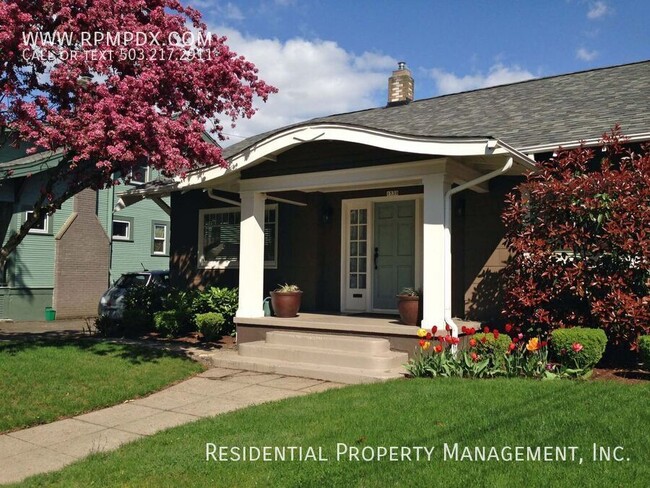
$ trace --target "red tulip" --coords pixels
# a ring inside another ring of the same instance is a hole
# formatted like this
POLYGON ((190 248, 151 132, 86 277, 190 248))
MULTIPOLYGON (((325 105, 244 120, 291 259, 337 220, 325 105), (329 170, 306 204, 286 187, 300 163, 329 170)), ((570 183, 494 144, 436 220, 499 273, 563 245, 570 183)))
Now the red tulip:
POLYGON ((583 345, 579 343, 576 342, 572 344, 572 348, 574 352, 578 353, 579 352, 583 349, 583 345))
POLYGON ((420 347, 424 347, 424 346, 426 342, 424 339, 421 339, 419 342, 420 347))
POLYGON ((484 345, 487 341, 486 336, 484 336, 481 339, 481 341, 484 345))
POLYGON ((516 347, 516 343, 512 342, 509 345, 509 351, 513 351, 516 347))
POLYGON ((470 355, 471 359, 475 362, 478 360, 478 356, 476 352, 472 352, 470 355))
POLYGON ((499 335, 499 333, 497 329, 495 329, 494 328, 493 333, 495 340, 498 339, 499 335))
POLYGON ((432 332, 427 332, 425 337, 426 337, 427 340, 429 340, 433 337, 431 333, 432 332))
POLYGON ((511 331, 513 327, 512 324, 509 323, 505 325, 505 329, 506 333, 510 333, 510 331, 511 331))
POLYGON ((473 338, 469 340, 469 343, 470 347, 474 347, 478 344, 477 343, 476 339, 473 338))
POLYGON ((490 330, 488 326, 485 326, 483 329, 484 333, 487 334, 491 331, 490 330))
POLYGON ((434 351, 437 353, 441 353, 443 349, 443 346, 440 344, 439 344, 434 347, 434 351))
POLYGON ((437 332, 438 328, 437 326, 433 326, 431 330, 432 335, 435 335, 437 332))

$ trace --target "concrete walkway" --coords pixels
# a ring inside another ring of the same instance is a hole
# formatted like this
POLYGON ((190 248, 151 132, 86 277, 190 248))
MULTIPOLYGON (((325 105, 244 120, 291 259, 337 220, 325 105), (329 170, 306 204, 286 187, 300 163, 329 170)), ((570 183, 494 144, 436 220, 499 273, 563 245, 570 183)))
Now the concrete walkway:
POLYGON ((29 476, 59 469, 92 453, 114 450, 123 444, 175 426, 256 404, 322 391, 344 385, 327 381, 225 368, 212 368, 190 379, 144 398, 48 424, 0 435, 0 484, 20 481, 29 476))

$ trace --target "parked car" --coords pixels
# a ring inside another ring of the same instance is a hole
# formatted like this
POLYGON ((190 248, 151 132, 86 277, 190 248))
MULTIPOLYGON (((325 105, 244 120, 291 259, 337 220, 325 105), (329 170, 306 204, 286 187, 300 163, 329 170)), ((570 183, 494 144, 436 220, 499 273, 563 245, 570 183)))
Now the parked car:
POLYGON ((101 296, 98 308, 98 314, 107 316, 111 318, 118 319, 122 318, 125 306, 124 302, 124 298, 129 290, 139 286, 158 286, 169 287, 169 270, 155 270, 153 271, 147 271, 127 273, 124 274, 101 296))

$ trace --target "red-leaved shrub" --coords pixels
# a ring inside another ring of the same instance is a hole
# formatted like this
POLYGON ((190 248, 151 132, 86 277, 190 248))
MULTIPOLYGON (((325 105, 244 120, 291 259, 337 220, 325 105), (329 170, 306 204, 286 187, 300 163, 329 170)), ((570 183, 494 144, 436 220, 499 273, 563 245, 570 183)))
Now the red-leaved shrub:
POLYGON ((650 146, 637 147, 635 152, 617 125, 610 133, 604 135, 596 151, 585 147, 569 150, 558 149, 556 157, 540 164, 540 170, 527 176, 526 181, 507 197, 503 218, 506 231, 505 240, 511 255, 504 271, 505 313, 509 321, 519 323, 525 331, 534 334, 543 334, 555 328, 575 326, 602 328, 606 333, 610 343, 635 347, 638 335, 650 331, 650 146))

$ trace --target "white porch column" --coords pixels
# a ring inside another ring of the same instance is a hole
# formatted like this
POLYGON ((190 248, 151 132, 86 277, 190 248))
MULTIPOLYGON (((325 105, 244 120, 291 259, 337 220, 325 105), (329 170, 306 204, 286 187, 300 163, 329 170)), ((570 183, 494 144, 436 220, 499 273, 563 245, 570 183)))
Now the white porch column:
POLYGON ((240 253, 239 260, 239 303, 236 316, 251 318, 264 317, 263 304, 264 293, 263 289, 264 277, 264 233, 265 193, 247 191, 241 193, 240 253))
POLYGON ((445 194, 450 188, 450 184, 445 178, 445 174, 433 174, 422 177, 424 189, 423 227, 423 311, 422 328, 429 328, 435 326, 444 330, 445 323, 444 318, 445 254, 444 204, 445 194))

